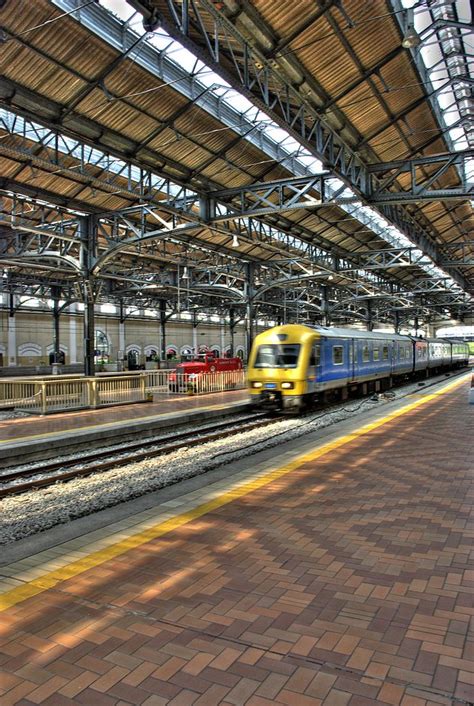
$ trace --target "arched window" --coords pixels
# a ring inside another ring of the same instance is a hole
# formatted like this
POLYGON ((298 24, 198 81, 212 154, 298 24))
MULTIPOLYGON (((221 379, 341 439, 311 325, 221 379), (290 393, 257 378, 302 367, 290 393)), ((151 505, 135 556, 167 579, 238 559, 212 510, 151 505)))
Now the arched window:
POLYGON ((95 330, 95 355, 96 359, 105 360, 109 360, 110 346, 109 341, 107 336, 104 332, 99 329, 95 330))
POLYGON ((150 346, 146 346, 145 349, 145 360, 148 361, 155 361, 159 360, 159 355, 158 350, 156 347, 150 346))

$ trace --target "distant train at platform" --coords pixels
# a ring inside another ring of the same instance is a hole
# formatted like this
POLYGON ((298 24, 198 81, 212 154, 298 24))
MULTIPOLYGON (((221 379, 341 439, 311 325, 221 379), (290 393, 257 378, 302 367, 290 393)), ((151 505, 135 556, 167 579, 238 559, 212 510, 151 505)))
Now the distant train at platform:
POLYGON ((367 332, 350 329, 288 324, 272 328, 256 336, 251 351, 248 367, 248 389, 256 405, 288 411, 301 411, 319 401, 337 397, 347 399, 350 394, 357 393, 365 394, 389 389, 397 379, 419 378, 467 366, 469 361, 469 347, 466 343, 448 339, 426 339, 396 334, 367 332))

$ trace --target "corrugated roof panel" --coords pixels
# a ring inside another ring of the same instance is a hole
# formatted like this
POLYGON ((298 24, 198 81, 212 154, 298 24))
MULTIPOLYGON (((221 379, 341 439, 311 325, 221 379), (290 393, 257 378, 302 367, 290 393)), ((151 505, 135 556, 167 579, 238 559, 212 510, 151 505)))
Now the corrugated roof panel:
POLYGON ((141 110, 147 111, 151 116, 161 120, 167 120, 182 107, 189 104, 189 100, 174 89, 167 86, 157 77, 151 77, 149 73, 137 65, 126 60, 108 76, 104 83, 112 95, 124 98, 141 110))
POLYGON ((47 19, 51 19, 61 14, 59 10, 44 0, 38 0, 33 3, 28 3, 28 11, 26 14, 24 6, 23 11, 19 11, 18 3, 14 2, 6 3, 2 9, 2 24, 16 34, 21 34, 27 37, 34 37, 35 33, 38 34, 42 30, 28 31, 41 24, 47 19))
POLYGON ((4 76, 29 88, 47 94, 49 98, 62 103, 67 103, 79 89, 87 84, 66 70, 61 68, 27 48, 22 47, 15 42, 7 42, 7 51, 10 59, 4 62, 4 76))
POLYGON ((313 19, 319 12, 319 6, 311 0, 298 0, 298 12, 294 12, 295 8, 282 0, 278 1, 268 0, 253 0, 253 5, 265 20, 272 27, 279 38, 284 39, 296 32, 301 35, 301 28, 311 22, 311 26, 314 30, 315 24, 313 19))
POLYGON ((173 159, 174 161, 179 162, 190 168, 197 167, 201 161, 206 161, 211 155, 211 153, 195 145, 190 141, 183 138, 166 147, 161 148, 160 153, 173 159))
POLYGON ((345 114, 361 135, 364 135, 378 129, 387 122, 386 114, 382 109, 379 99, 370 88, 364 84, 356 90, 352 91, 351 94, 338 104, 338 108, 343 104, 345 114))
POLYGON ((156 122, 142 113, 120 101, 107 101, 102 91, 97 87, 82 101, 76 106, 76 111, 111 129, 129 136, 136 141, 140 141, 148 136, 157 126, 156 122))

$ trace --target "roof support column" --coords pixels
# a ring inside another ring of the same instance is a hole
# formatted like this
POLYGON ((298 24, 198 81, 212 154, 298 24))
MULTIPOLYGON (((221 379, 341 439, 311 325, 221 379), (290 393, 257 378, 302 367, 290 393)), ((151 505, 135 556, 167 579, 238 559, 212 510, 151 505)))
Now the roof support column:
POLYGON ((56 364, 61 362, 60 337, 60 301, 61 289, 55 286, 51 288, 51 292, 53 300, 53 342, 52 363, 56 364))
POLYGON ((367 300, 367 317, 366 321, 367 331, 372 331, 374 327, 374 324, 372 316, 372 304, 370 300, 367 300))
POLYGON ((246 333, 247 355, 247 361, 249 358, 255 332, 255 322, 254 318, 255 314, 254 300, 255 292, 254 286, 255 276, 253 263, 248 263, 246 266, 246 282, 245 286, 246 290, 246 333))
POLYGON ((229 318, 230 340, 230 357, 234 357, 234 351, 235 349, 234 344, 235 328, 236 324, 235 317, 235 311, 233 307, 230 307, 229 314, 229 318))
POLYGON ((13 288, 11 288, 8 294, 9 300, 8 330, 8 344, 7 350, 8 362, 8 366, 17 366, 16 333, 15 303, 15 301, 13 288))
POLYGON ((83 280, 82 287, 82 293, 84 305, 84 372, 85 376, 95 376, 95 308, 93 286, 93 279, 91 275, 91 271, 95 257, 96 251, 96 232, 94 220, 92 216, 88 216, 81 219, 81 263, 83 280))
POLYGON ((161 298, 159 303, 160 321, 160 338, 161 350, 160 355, 162 361, 166 361, 166 324, 167 320, 166 311, 166 300, 161 298))
POLYGON ((400 316, 398 311, 395 311, 394 314, 394 332, 397 334, 399 334, 400 328, 400 316))
POLYGON ((326 285, 321 285, 320 290, 320 300, 321 304, 320 305, 322 317, 321 315, 321 322, 323 326, 329 326, 329 312, 328 293, 328 289, 326 285))
POLYGON ((192 340, 193 352, 194 356, 198 355, 199 351, 198 346, 197 329, 199 322, 196 309, 193 309, 192 316, 192 340))
POLYGON ((126 346, 125 329, 125 323, 124 306, 123 301, 124 300, 120 299, 119 306, 119 318, 118 335, 119 339, 117 356, 118 360, 118 368, 120 371, 124 371, 125 359, 126 358, 125 351, 126 346))

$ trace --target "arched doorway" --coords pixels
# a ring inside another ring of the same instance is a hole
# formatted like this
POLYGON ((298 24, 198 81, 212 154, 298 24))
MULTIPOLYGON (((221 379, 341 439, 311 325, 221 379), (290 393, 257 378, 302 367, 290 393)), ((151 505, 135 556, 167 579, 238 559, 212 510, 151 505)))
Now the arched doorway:
POLYGON ((127 352, 127 366, 129 371, 134 370, 138 370, 140 366, 140 355, 138 349, 132 349, 127 352))

